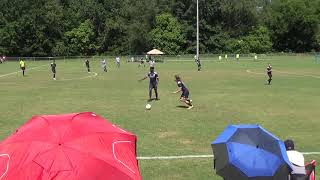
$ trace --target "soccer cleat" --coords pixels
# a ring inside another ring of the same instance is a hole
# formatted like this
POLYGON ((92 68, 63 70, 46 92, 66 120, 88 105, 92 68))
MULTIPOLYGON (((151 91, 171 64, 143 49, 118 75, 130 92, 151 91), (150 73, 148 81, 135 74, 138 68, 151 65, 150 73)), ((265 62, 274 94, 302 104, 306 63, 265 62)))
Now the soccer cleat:
POLYGON ((194 106, 193 105, 189 107, 188 106, 188 110, 192 109, 194 106))
POLYGON ((56 78, 53 78, 53 80, 56 80, 56 78))

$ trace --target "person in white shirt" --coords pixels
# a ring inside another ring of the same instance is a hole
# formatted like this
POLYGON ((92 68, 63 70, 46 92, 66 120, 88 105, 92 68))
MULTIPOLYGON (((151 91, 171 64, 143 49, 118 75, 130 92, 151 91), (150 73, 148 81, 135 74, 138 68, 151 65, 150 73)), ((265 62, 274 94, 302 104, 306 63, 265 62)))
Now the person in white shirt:
POLYGON ((306 175, 305 162, 304 157, 302 153, 295 150, 294 143, 292 140, 286 140, 285 143, 284 141, 287 152, 288 158, 292 165, 292 171, 289 177, 289 180, 304 180, 306 179, 306 175))
POLYGON ((120 67, 120 57, 116 57, 116 64, 119 69, 120 67))
POLYGON ((154 69, 156 62, 155 64, 155 60, 153 59, 149 61, 150 68, 153 67, 154 69))

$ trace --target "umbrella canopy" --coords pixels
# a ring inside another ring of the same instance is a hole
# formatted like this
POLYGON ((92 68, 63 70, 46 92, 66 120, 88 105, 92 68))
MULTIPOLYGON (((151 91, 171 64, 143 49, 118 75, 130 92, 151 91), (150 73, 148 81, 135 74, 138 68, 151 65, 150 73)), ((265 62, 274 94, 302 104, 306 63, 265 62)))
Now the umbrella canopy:
POLYGON ((149 55, 164 55, 164 53, 157 49, 154 49, 148 52, 146 53, 149 55))
POLYGON ((291 170, 290 164, 286 151, 284 143, 279 139, 258 125, 242 125, 238 126, 230 125, 212 144, 215 159, 214 160, 216 172, 226 180, 282 180, 286 179, 291 170))
POLYGON ((136 136, 115 126, 101 117, 91 112, 83 113, 60 115, 36 116, 29 120, 25 125, 18 129, 15 133, 0 144, 0 179, 3 180, 91 180, 140 180, 142 179, 140 174, 136 157, 136 136))

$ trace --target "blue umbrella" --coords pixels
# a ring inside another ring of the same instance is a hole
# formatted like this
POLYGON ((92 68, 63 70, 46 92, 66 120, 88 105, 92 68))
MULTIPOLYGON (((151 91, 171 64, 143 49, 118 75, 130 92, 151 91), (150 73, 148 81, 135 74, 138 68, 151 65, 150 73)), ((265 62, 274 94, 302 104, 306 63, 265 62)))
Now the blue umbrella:
POLYGON ((258 125, 230 125, 212 144, 214 155, 215 172, 226 180, 286 180, 291 170, 290 164, 286 151, 284 143, 278 138, 260 126, 258 125))

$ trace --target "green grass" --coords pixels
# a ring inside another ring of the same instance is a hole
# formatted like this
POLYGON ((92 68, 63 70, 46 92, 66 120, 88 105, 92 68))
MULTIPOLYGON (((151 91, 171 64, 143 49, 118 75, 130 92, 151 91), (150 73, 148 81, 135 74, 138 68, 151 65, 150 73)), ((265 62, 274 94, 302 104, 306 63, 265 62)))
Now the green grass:
MULTIPOLYGON (((122 63, 121 69, 116 69, 112 61, 110 72, 106 73, 102 72, 99 61, 92 62, 92 71, 99 73, 96 77, 88 78, 82 61, 77 60, 67 61, 57 61, 57 81, 52 80, 48 61, 34 62, 27 62, 28 68, 46 65, 26 72, 28 76, 24 77, 19 73, 3 77, 1 75, 18 71, 18 62, 11 62, 0 64, 0 95, 1 99, 0 108, 0 138, 3 139, 33 116, 39 114, 54 114, 89 111, 95 112, 126 129, 138 135, 138 156, 197 155, 212 154, 210 144, 224 129, 228 124, 249 123, 260 124, 281 139, 293 138, 298 149, 305 152, 320 151, 320 110, 320 98, 319 94, 320 84, 320 64, 314 61, 314 57, 304 56, 293 56, 291 57, 267 57, 262 61, 255 62, 248 60, 237 62, 203 62, 203 72, 197 72, 194 62, 169 62, 157 65, 156 69, 160 76, 159 92, 161 101, 152 102, 152 111, 144 110, 148 94, 148 81, 138 82, 147 72, 149 68, 138 68, 136 63, 122 63), (177 107, 183 105, 178 101, 179 95, 170 94, 177 88, 172 78, 177 73, 181 75, 191 94, 195 107, 192 111, 177 107), (272 63, 274 70, 274 80, 270 86, 265 85, 266 78, 265 71, 268 62, 272 63), (63 81, 67 79, 75 80, 63 81)), ((139 162, 144 179, 161 180, 176 179, 174 180, 214 179, 221 180, 214 172, 212 165, 212 159, 189 159, 185 160, 143 160, 139 162)), ((313 159, 320 160, 318 155, 306 156, 307 160, 313 159)))

